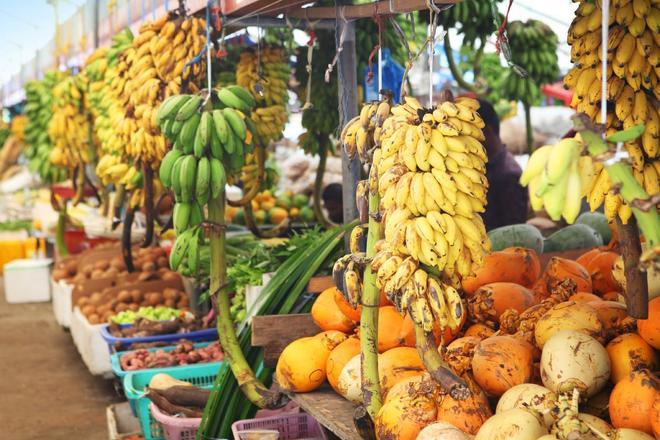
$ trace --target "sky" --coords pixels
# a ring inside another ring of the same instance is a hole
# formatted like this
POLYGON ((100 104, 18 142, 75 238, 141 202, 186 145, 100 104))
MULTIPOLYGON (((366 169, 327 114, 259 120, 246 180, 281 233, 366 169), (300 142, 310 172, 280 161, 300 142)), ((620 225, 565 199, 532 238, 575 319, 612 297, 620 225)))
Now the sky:
MULTIPOLYGON (((4 83, 19 70, 20 66, 31 59, 36 51, 54 36, 54 12, 53 7, 47 4, 46 0, 0 0, 0 27, 3 31, 0 37, 0 84, 4 83)), ((510 20, 525 20, 529 18, 539 19, 552 27, 559 37, 561 43, 559 57, 560 68, 564 71, 570 66, 569 48, 566 42, 567 29, 573 17, 573 13, 577 4, 567 0, 554 1, 550 0, 515 0, 509 16, 510 20)), ((84 0, 59 0, 60 21, 68 18, 84 0)), ((509 2, 505 0, 500 3, 500 10, 504 13, 509 2)), ((119 0, 120 5, 127 0, 119 0)))

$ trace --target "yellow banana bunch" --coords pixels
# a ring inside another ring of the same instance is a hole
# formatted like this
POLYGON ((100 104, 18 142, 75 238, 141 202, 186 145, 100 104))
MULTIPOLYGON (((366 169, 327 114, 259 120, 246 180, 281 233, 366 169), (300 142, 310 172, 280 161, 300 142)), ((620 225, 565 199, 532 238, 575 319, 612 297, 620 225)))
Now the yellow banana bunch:
POLYGON ((14 136, 21 141, 25 140, 25 131, 28 121, 26 116, 22 115, 17 115, 12 119, 10 127, 10 133, 14 136))
POLYGON ((236 84, 248 90, 255 99, 257 106, 251 117, 255 124, 259 137, 266 143, 272 140, 277 140, 281 139, 288 116, 286 105, 288 101, 288 80, 291 73, 284 48, 266 47, 258 54, 251 51, 246 51, 241 53, 236 72, 236 84))
POLYGON ((112 133, 107 136, 104 144, 107 151, 121 156, 136 164, 147 163, 156 171, 168 150, 166 139, 161 133, 156 120, 156 113, 161 104, 166 98, 180 93, 182 85, 185 81, 190 92, 195 93, 199 90, 195 84, 205 72, 205 60, 184 69, 185 65, 201 52, 205 43, 205 20, 194 17, 181 18, 174 15, 166 15, 159 19, 141 26, 139 34, 132 40, 131 46, 120 54, 114 72, 115 76, 110 80, 112 95, 107 101, 107 114, 112 133))
POLYGON ((50 153, 51 162, 55 165, 72 169, 90 161, 92 144, 90 115, 86 105, 85 96, 87 88, 87 79, 84 75, 78 74, 69 77, 57 84, 53 90, 53 113, 48 128, 48 134, 55 148, 50 153))
MULTIPOLYGON (((641 137, 624 145, 638 180, 650 194, 657 193, 657 179, 653 181, 657 168, 656 163, 660 158, 660 88, 657 83, 660 73, 660 39, 659 34, 660 5, 646 0, 611 2, 609 11, 610 23, 607 46, 607 91, 608 109, 606 128, 608 133, 645 123, 645 130, 641 137)), ((564 84, 574 93, 572 105, 580 112, 588 114, 593 121, 600 123, 601 74, 601 39, 600 18, 602 14, 601 2, 592 3, 582 0, 576 11, 576 15, 569 29, 568 41, 572 47, 571 54, 575 67, 564 77, 564 84)), ((601 171, 593 190, 587 195, 592 211, 605 202, 605 212, 610 220, 617 211, 622 221, 630 217, 630 209, 617 194, 610 192, 610 182, 605 171, 601 171)))

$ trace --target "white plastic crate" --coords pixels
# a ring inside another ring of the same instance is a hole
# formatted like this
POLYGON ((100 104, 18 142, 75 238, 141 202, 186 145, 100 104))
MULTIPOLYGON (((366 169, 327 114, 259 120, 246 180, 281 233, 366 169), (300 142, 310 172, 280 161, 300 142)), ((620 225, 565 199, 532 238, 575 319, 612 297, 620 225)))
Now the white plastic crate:
POLYGON ((55 282, 51 277, 51 283, 52 305, 56 321, 62 326, 66 328, 70 327, 72 312, 72 292, 75 285, 67 283, 63 280, 55 282))
POLYGON ((83 361, 92 375, 102 375, 108 377, 112 377, 112 372, 109 353, 107 344, 101 334, 102 324, 91 325, 78 307, 75 307, 71 319, 70 331, 76 347, 80 354, 83 361))
POLYGON ((108 438, 111 440, 121 440, 131 436, 137 435, 141 433, 140 429, 139 420, 133 414, 127 401, 110 405, 106 408, 106 415, 108 427, 108 438))
POLYGON ((52 259, 18 259, 4 265, 4 289, 7 302, 13 303, 45 302, 50 301, 51 296, 50 287, 50 267, 52 263, 52 259))

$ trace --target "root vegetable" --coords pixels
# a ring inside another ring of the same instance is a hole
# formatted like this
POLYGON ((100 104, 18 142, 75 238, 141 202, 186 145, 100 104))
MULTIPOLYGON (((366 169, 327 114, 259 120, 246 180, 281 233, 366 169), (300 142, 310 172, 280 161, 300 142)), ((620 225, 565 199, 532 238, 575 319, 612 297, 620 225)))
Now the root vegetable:
POLYGON ((474 440, 535 440, 544 435, 548 434, 544 421, 536 411, 524 409, 515 408, 495 415, 486 421, 476 435, 474 440))
POLYGON ((462 287, 468 295, 473 293, 480 287, 486 284, 497 282, 513 282, 529 288, 533 286, 540 274, 540 263, 535 252, 531 249, 519 248, 514 247, 495 252, 485 256, 483 264, 478 267, 474 276, 465 278, 462 282, 462 287))
POLYGON ((644 320, 638 320, 637 323, 638 332, 640 335, 646 342, 657 350, 660 350, 660 297, 656 297, 649 302, 648 307, 648 318, 644 320))
POLYGON ((347 317, 340 309, 334 299, 334 292, 335 288, 329 288, 319 294, 312 307, 311 314, 314 321, 322 330, 335 330, 347 333, 351 331, 355 327, 356 323, 347 317))
POLYGON ((556 405, 557 399, 556 394, 544 387, 539 385, 526 383, 514 386, 505 392, 500 398, 497 404, 496 411, 498 414, 511 409, 518 408, 524 409, 529 408, 539 411, 543 418, 548 429, 552 426, 554 419, 551 413, 552 408, 556 405))
POLYGON ((652 424, 652 408, 658 396, 660 385, 655 375, 647 370, 641 370, 628 375, 620 380, 615 386, 610 396, 609 405, 609 412, 612 425, 617 428, 629 428, 639 430, 649 434, 653 433, 652 424))
POLYGON ((598 339, 602 338, 602 324, 595 309, 588 304, 571 301, 566 301, 553 307, 540 318, 535 327, 535 340, 538 347, 543 348, 544 344, 557 332, 563 330, 576 330, 598 339))
POLYGON ((529 381, 532 376, 534 347, 525 341, 514 336, 494 336, 481 341, 477 346, 472 361, 472 370, 476 381, 487 394, 499 396, 512 387, 529 381))
POLYGON ((194 386, 189 382, 183 381, 176 379, 169 375, 164 373, 158 373, 152 377, 149 383, 149 388, 157 390, 165 390, 171 387, 178 386, 186 386, 190 387, 194 386))
POLYGON ((573 330, 563 330, 554 334, 544 346, 541 358, 541 376, 544 386, 556 393, 572 392, 574 388, 578 389, 582 395, 589 397, 595 395, 608 381, 610 374, 610 364, 606 349, 597 340, 586 334, 573 330))
POLYGON ((469 440, 473 437, 467 434, 466 434, 452 424, 445 422, 436 422, 430 424, 420 431, 416 439, 417 440, 469 440))
POLYGON ((628 333, 617 337, 611 341, 606 347, 611 363, 611 378, 613 383, 617 383, 634 371, 641 369, 648 369, 653 372, 659 366, 658 361, 658 357, 653 348, 649 345, 638 335, 634 333, 628 333))

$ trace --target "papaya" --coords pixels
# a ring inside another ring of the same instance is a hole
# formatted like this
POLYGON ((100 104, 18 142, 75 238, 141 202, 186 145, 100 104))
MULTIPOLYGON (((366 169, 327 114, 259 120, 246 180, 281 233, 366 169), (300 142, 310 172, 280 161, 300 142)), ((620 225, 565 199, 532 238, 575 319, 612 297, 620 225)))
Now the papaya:
POLYGON ((604 244, 609 243, 612 238, 612 231, 605 215, 599 212, 585 212, 580 215, 576 220, 575 224, 583 224, 589 226, 599 233, 601 236, 604 244))
POLYGON ((585 224, 574 224, 565 227, 554 233, 544 240, 544 252, 560 252, 575 249, 591 248, 603 245, 603 240, 600 234, 591 227, 585 224))
POLYGON ((543 237, 538 229, 532 225, 526 224, 516 224, 500 227, 492 230, 488 232, 488 236, 491 243, 491 251, 498 251, 507 248, 517 246, 532 249, 538 254, 543 253, 543 237))

